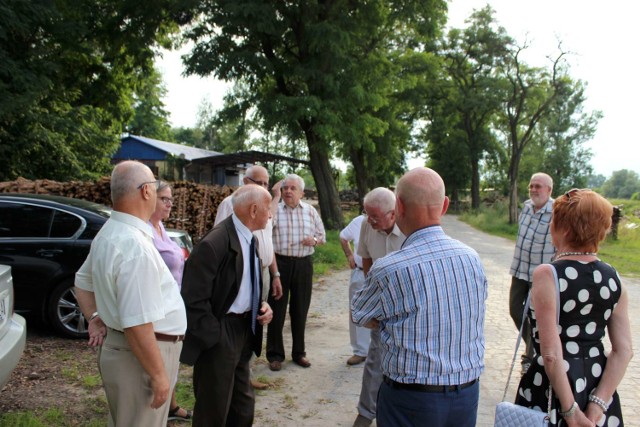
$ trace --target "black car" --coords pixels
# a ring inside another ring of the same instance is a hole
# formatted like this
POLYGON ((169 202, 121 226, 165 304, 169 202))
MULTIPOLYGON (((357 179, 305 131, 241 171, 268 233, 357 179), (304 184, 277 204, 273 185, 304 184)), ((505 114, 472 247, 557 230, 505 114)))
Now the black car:
MULTIPOLYGON (((81 339, 87 336, 86 321, 79 308, 75 297, 74 284, 75 274, 88 255, 92 240, 111 215, 111 208, 103 205, 82 200, 58 196, 27 194, 0 194, 0 264, 11 265, 15 292, 15 310, 21 314, 38 316, 60 335, 81 339)), ((167 230, 170 237, 180 245, 188 256, 192 246, 189 234, 181 230, 167 230)))
POLYGON ((78 307, 73 286, 75 274, 86 258, 93 238, 110 216, 111 210, 103 205, 80 200, 56 196, 24 194, 2 194, 0 198, 0 264, 11 265, 15 292, 15 310, 21 314, 39 316, 58 333, 70 337, 85 337, 87 333, 84 318, 78 307))

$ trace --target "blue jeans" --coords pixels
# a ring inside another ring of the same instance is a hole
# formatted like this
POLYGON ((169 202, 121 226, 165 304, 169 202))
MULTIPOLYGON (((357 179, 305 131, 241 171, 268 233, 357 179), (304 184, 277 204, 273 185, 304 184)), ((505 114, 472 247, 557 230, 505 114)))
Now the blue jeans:
POLYGON ((384 382, 381 385, 378 396, 377 407, 377 426, 383 427, 475 427, 479 400, 479 381, 464 389, 451 392, 434 393, 393 388, 384 382))

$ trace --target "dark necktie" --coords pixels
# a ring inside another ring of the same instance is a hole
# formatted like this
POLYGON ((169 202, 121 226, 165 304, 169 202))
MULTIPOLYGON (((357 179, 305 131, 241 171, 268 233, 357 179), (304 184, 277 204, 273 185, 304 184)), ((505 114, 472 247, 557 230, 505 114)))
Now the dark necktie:
POLYGON ((260 276, 256 270, 256 238, 252 237, 250 246, 249 251, 250 273, 252 290, 251 305, 252 313, 252 321, 251 323, 252 331, 255 335, 256 324, 258 312, 260 295, 259 280, 260 276))

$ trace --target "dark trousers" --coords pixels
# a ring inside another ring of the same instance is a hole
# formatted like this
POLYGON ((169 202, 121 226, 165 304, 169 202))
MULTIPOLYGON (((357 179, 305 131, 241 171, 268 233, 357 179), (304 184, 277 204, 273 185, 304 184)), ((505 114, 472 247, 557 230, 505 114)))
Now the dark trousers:
POLYGON ((250 376, 249 363, 252 353, 251 346, 252 339, 251 324, 251 315, 244 318, 225 316, 221 319, 220 342, 202 353, 194 365, 193 374, 193 381, 195 400, 194 412, 192 425, 195 427, 208 426, 212 427, 229 426, 249 427, 253 424, 255 401, 253 389, 250 384, 250 376))
POLYGON ((288 304, 291 324, 292 340, 292 348, 291 355, 294 360, 306 356, 305 347, 305 331, 306 321, 311 300, 312 290, 313 265, 311 256, 298 258, 283 256, 276 254, 276 258, 282 286, 283 296, 277 301, 269 294, 268 302, 273 312, 273 320, 268 324, 266 353, 268 361, 285 361, 285 352, 283 340, 283 330, 288 304))
POLYGON ((443 392, 427 392, 396 389, 383 382, 378 393, 376 424, 380 427, 475 427, 479 400, 479 381, 469 387, 459 390, 443 392))
MULTIPOLYGON (((510 289, 509 300, 509 305, 510 315, 513 320, 516 327, 519 330, 522 323, 524 306, 530 290, 531 284, 530 282, 513 277, 510 289)), ((528 317, 525 317, 525 321, 522 334, 522 339, 526 346, 525 355, 529 363, 532 361, 533 355, 532 334, 531 327, 528 317)))

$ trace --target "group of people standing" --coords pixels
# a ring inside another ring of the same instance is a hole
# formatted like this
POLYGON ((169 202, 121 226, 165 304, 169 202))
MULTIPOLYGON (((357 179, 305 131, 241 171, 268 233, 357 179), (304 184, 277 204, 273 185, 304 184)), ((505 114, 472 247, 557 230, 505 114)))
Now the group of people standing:
MULTIPOLYGON (((479 399, 479 379, 484 369, 484 316, 487 282, 480 260, 472 249, 446 236, 440 225, 440 217, 446 212, 448 204, 441 178, 431 169, 417 168, 404 175, 397 184, 394 213, 374 196, 384 194, 383 189, 375 189, 364 198, 365 214, 354 219, 340 234, 341 244, 352 269, 349 296, 351 303, 350 335, 353 353, 346 364, 365 363, 358 413, 353 427, 367 427, 376 417, 378 426, 475 426, 479 399), (384 256, 373 265, 364 258, 370 251, 370 241, 362 243, 372 230, 377 230, 381 239, 374 243, 384 256), (398 226, 401 235, 397 249, 390 246, 394 228, 398 226), (371 329, 369 336, 362 330, 363 325, 371 329)), ((520 215, 517 241, 510 272, 512 279, 509 300, 510 313, 517 328, 522 328, 526 349, 521 359, 522 375, 516 398, 517 404, 549 413, 549 425, 588 426, 624 426, 617 389, 633 354, 628 315, 628 297, 614 268, 597 258, 598 247, 610 228, 613 209, 607 200, 589 189, 574 189, 555 199, 551 198, 554 183, 549 175, 536 172, 529 182, 529 196, 520 215), (602 342, 606 331, 611 342, 611 350, 607 355, 602 342)))
MULTIPOLYGON (((293 173, 269 189, 269 173, 259 165, 248 168, 241 187, 219 205, 215 226, 195 247, 186 262, 167 237, 161 221, 167 218, 173 201, 169 185, 155 179, 147 165, 128 160, 114 167, 111 184, 113 215, 94 239, 90 254, 75 278, 78 302, 89 323, 89 344, 100 346, 98 362, 109 406, 109 425, 164 425, 169 417, 192 420, 194 426, 252 426, 258 381, 251 379, 250 360, 262 350, 263 326, 267 325, 266 357, 273 372, 281 370, 286 357, 282 330, 289 309, 292 337, 291 360, 305 369, 311 366, 305 347, 305 327, 312 294, 313 263, 311 257, 316 246, 326 241, 324 228, 316 209, 302 201, 305 181, 293 173), (179 407, 174 394, 179 361, 193 366, 194 412, 179 407)), ((398 181, 395 193, 385 188, 375 188, 364 197, 364 213, 353 220, 339 235, 352 271, 350 286, 350 334, 353 353, 346 364, 364 364, 361 392, 354 427, 370 426, 375 418, 378 426, 475 426, 485 351, 484 326, 488 282, 477 252, 446 235, 439 221, 449 208, 443 180, 434 170, 416 167, 398 181)), ((523 374, 516 403, 549 412, 551 425, 623 425, 620 403, 615 391, 631 357, 631 340, 627 313, 628 297, 614 269, 597 258, 598 245, 610 226, 612 205, 591 190, 573 190, 555 200, 551 199, 553 184, 547 174, 534 174, 529 185, 530 197, 522 212, 511 275, 510 312, 517 326, 527 325, 527 348, 522 360, 523 374), (601 341, 607 329, 613 347, 606 356, 601 341), (552 407, 547 409, 545 392, 550 384, 553 392, 552 407), (531 293, 531 310, 523 313, 524 302, 531 293)))
POLYGON ((244 185, 221 203, 213 229, 196 245, 186 262, 181 250, 167 236, 162 220, 168 218, 173 201, 171 190, 167 183, 155 179, 150 169, 139 161, 124 161, 115 166, 111 178, 113 215, 94 239, 89 256, 76 275, 76 294, 82 311, 89 323, 89 344, 99 346, 98 362, 108 402, 110 426, 164 426, 169 418, 189 420, 196 426, 249 426, 253 424, 255 402, 250 373, 251 354, 259 356, 262 349, 263 326, 275 320, 267 332, 267 355, 272 371, 281 369, 285 356, 282 332, 288 306, 291 318, 293 341, 291 355, 294 362, 303 367, 311 366, 305 347, 305 324, 311 298, 313 268, 311 259, 315 246, 325 243, 324 227, 316 210, 302 201, 305 181, 293 173, 273 188, 274 197, 268 192, 269 178, 265 167, 254 166, 245 171, 244 185), (179 407, 175 397, 179 361, 193 366, 193 387, 196 400, 193 412, 179 407))

